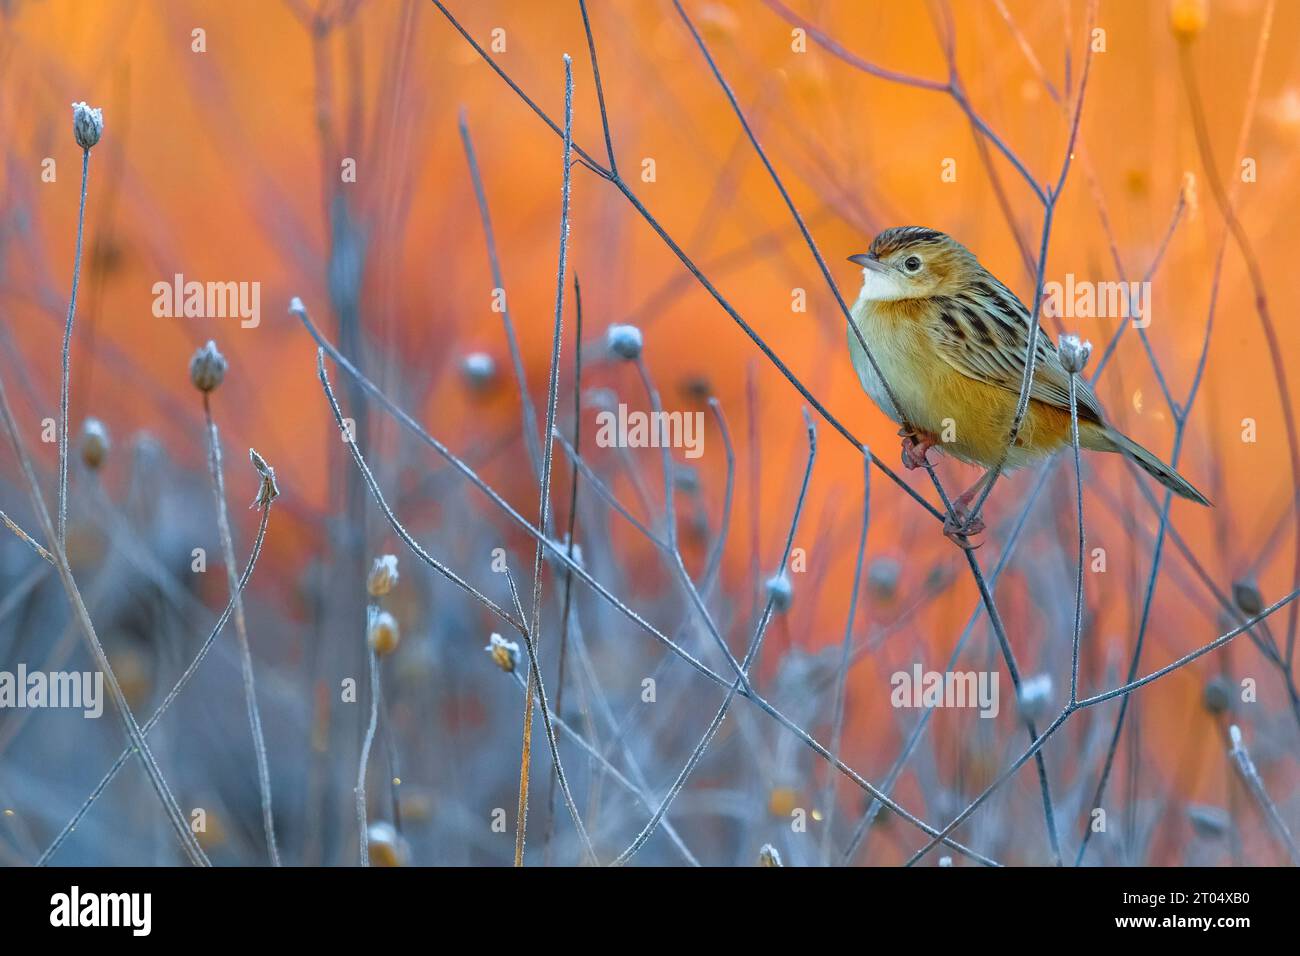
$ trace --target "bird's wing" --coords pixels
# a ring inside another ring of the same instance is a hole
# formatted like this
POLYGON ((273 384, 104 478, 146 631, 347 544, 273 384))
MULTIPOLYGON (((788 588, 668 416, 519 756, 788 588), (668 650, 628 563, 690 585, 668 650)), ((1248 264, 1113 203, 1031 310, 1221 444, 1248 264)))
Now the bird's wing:
MULTIPOLYGON (((928 313, 925 326, 938 355, 964 376, 1019 394, 1024 374, 1030 327, 1029 312, 1013 293, 992 276, 987 275, 973 285, 969 294, 934 298, 935 308, 928 313)), ((1069 410, 1069 377, 1048 334, 1040 328, 1036 343, 1036 355, 1030 397, 1038 401, 1069 410)), ((1080 419, 1104 423, 1104 415, 1095 394, 1085 378, 1079 377, 1075 387, 1080 419)))

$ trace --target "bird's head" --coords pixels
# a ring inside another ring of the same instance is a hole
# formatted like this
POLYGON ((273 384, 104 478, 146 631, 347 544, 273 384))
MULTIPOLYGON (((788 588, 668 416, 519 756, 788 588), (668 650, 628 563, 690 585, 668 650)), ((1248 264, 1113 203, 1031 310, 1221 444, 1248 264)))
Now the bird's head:
POLYGON ((979 277, 982 270, 974 256, 961 244, 942 232, 922 227, 909 226, 886 229, 875 237, 866 253, 850 256, 848 260, 863 267, 864 281, 861 298, 871 301, 894 301, 955 294, 979 277))

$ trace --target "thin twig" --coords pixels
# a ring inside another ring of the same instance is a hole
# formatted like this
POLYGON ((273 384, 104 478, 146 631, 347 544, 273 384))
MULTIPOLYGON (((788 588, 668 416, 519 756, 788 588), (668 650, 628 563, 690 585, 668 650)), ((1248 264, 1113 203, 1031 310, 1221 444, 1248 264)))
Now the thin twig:
MULTIPOLYGON (((546 440, 542 462, 538 527, 544 531, 550 524, 550 488, 553 458, 553 444, 550 437, 554 430, 558 401, 558 385, 569 234, 573 105, 572 58, 565 54, 563 59, 565 74, 565 91, 561 211, 554 325, 549 377, 547 410, 544 434, 546 440)), ((529 796, 533 695, 536 689, 535 668, 530 668, 523 723, 518 807, 514 863, 517 868, 523 866, 529 796)), ((530 644, 534 649, 539 642, 542 595, 543 545, 538 541, 535 551, 533 578, 531 620, 528 631, 530 644)))
POLYGON ((60 548, 66 547, 67 503, 67 481, 69 446, 68 438, 69 426, 70 352, 78 289, 82 254, 90 149, 83 148, 83 157, 77 233, 72 284, 67 318, 62 342, 61 357, 61 388, 60 397, 58 482, 57 505, 57 541, 60 548))
POLYGON ((2 378, 0 378, 0 409, 6 430, 27 482, 42 532, 54 545, 55 566, 75 617, 92 654, 109 687, 111 697, 134 750, 138 753, 155 792, 187 856, 194 865, 210 865, 179 807, 136 721, 91 621, 68 563, 65 549, 60 541, 36 479, 35 473, 14 419, 2 378))
MULTIPOLYGON (((158 722, 195 673, 234 612, 237 595, 233 595, 191 662, 141 729, 146 736, 158 722)), ((77 826, 82 818, 133 754, 135 747, 128 746, 121 754, 37 862, 37 866, 45 865, 77 826)), ((241 594, 251 578, 261 552, 269 520, 270 500, 264 505, 249 559, 238 581, 237 593, 241 594)))
POLYGON ((202 393, 209 449, 209 467, 212 478, 217 509, 219 534, 231 597, 235 604, 235 622, 238 638, 243 686, 257 769, 264 835, 273 867, 281 865, 276 839, 272 809, 272 795, 268 759, 255 685, 251 650, 241 593, 238 586, 234 549, 224 482, 221 445, 217 426, 211 410, 209 391, 202 393))

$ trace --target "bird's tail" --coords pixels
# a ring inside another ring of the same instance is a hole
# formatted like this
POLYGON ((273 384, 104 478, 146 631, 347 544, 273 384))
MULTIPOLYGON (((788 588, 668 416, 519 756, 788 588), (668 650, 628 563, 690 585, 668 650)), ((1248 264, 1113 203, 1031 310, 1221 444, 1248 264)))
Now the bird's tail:
POLYGON ((1123 454, 1162 485, 1181 497, 1185 498, 1206 506, 1212 506, 1211 502, 1184 477, 1149 451, 1131 439, 1116 430, 1107 428, 1104 435, 1105 444, 1101 450, 1110 450, 1123 454))

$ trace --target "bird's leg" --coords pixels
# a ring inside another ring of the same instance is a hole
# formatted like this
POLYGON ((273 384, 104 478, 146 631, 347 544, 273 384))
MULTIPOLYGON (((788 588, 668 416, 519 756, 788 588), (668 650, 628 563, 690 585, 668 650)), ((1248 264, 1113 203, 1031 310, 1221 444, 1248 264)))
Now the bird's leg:
POLYGON ((939 441, 939 437, 931 433, 903 426, 898 433, 903 438, 902 447, 902 464, 908 470, 928 467, 927 451, 939 441))
POLYGON ((964 549, 970 549, 978 546, 969 544, 968 536, 982 533, 986 527, 985 522, 977 515, 972 517, 970 513, 971 504, 984 487, 992 472, 988 471, 975 484, 952 500, 952 514, 945 517, 944 534, 964 549))

